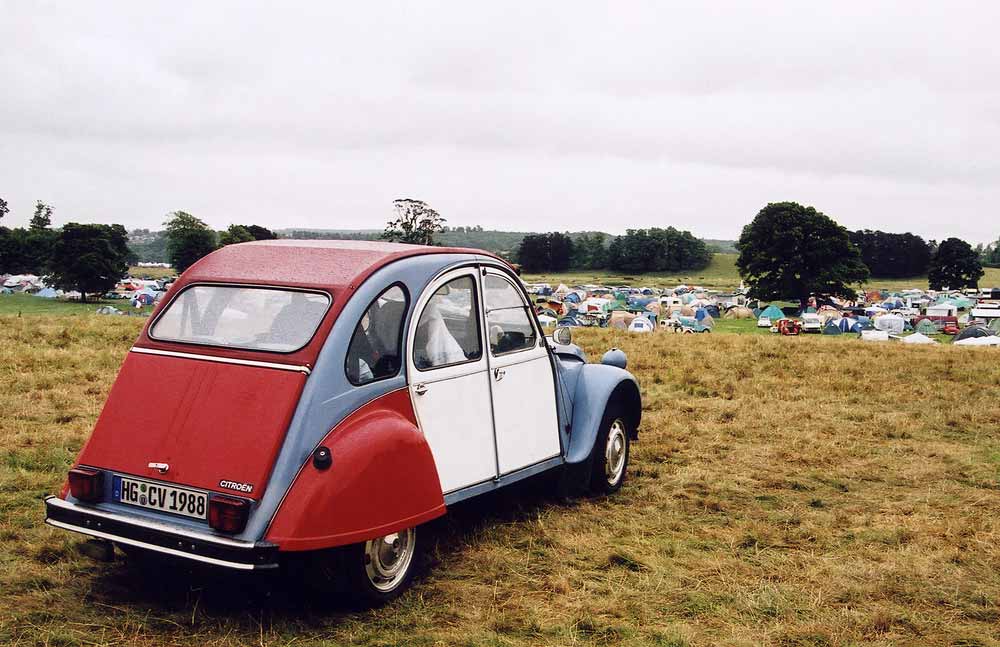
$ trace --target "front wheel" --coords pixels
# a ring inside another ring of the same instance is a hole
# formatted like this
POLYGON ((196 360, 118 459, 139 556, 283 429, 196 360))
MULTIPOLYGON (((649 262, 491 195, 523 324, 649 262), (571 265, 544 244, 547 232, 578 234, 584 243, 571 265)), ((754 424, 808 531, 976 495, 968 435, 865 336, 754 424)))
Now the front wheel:
POLYGON ((608 406, 592 452, 591 492, 602 494, 612 494, 620 489, 626 477, 630 448, 629 429, 620 404, 612 401, 608 406))
POLYGON ((352 593, 356 594, 363 605, 372 606, 382 604, 397 597, 407 588, 413 577, 417 551, 417 534, 415 528, 411 528, 347 547, 344 551, 341 562, 352 593))

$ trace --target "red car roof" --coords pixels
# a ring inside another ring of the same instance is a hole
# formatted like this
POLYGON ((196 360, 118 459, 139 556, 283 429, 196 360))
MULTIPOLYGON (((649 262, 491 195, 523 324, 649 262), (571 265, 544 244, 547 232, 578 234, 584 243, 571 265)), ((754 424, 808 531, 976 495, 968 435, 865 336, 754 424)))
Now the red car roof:
POLYGON ((167 297, 158 305, 135 345, 141 348, 218 356, 228 358, 308 365, 314 362, 326 337, 347 301, 364 280, 383 266, 403 258, 432 254, 470 254, 498 258, 486 251, 464 248, 419 246, 373 241, 339 240, 300 240, 278 239, 225 246, 201 259, 184 272, 171 288, 167 297), (150 338, 148 329, 162 309, 187 285, 206 282, 285 286, 325 290, 332 294, 333 302, 316 334, 307 346, 293 353, 281 354, 160 341, 150 338))
POLYGON ((335 290, 354 285, 381 267, 393 261, 410 256, 447 253, 491 255, 481 250, 447 247, 434 247, 373 241, 339 240, 296 240, 280 239, 253 242, 223 247, 200 260, 185 272, 175 288, 194 282, 230 282, 296 286, 335 290))

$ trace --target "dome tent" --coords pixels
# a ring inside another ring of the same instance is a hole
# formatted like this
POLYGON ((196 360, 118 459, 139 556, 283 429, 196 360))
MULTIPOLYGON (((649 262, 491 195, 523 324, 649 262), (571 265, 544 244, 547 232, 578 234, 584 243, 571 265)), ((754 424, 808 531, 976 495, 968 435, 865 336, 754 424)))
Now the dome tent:
POLYGON ((786 317, 781 309, 774 305, 769 305, 764 309, 760 312, 759 317, 769 317, 773 322, 786 317))
POLYGON ((822 334, 827 335, 838 335, 842 334, 840 327, 834 322, 832 321, 823 328, 822 334))
POLYGON ((921 319, 915 327, 915 331, 924 335, 937 334, 939 331, 937 326, 931 319, 921 319))
POLYGON ((966 339, 980 338, 992 336, 996 334, 993 330, 985 326, 979 325, 975 325, 964 329, 955 336, 954 341, 957 342, 966 339))

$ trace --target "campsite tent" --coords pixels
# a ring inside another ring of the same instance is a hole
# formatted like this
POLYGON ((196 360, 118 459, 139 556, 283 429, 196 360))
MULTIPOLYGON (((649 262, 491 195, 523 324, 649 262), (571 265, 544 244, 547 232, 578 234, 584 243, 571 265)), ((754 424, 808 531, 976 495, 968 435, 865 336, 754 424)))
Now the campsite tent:
POLYGON ((51 299, 56 298, 58 295, 55 289, 50 287, 46 287, 36 292, 34 296, 51 299))
POLYGON ((553 326, 558 322, 557 318, 549 315, 543 314, 538 315, 539 323, 544 327, 548 327, 553 326))
POLYGON ((954 342, 955 345, 968 346, 996 346, 1000 347, 1000 336, 993 335, 991 336, 965 339, 954 342))
POLYGON ((785 316, 781 309, 774 305, 770 305, 761 311, 759 316, 763 317, 767 317, 774 321, 778 320, 785 317, 785 316))
POLYGON ((937 325, 931 319, 922 319, 917 324, 915 328, 916 332, 924 335, 935 334, 939 332, 937 325))
POLYGON ((898 334, 903 332, 906 322, 904 318, 897 315, 884 315, 874 319, 874 329, 881 331, 886 331, 893 334, 898 334))
POLYGON ((610 314, 609 327, 621 330, 627 330, 629 325, 635 317, 633 313, 622 311, 615 311, 610 314))
POLYGON ((954 339, 956 343, 963 340, 968 339, 982 338, 992 336, 996 334, 992 329, 982 325, 977 325, 966 328, 957 334, 954 339))
POLYGON ((827 335, 838 335, 842 334, 840 327, 834 321, 830 321, 823 329, 822 334, 827 335))
POLYGON ((727 319, 751 319, 755 316, 752 310, 743 306, 735 306, 726 311, 724 318, 727 319))
POLYGON ((655 327, 652 321, 645 317, 641 316, 636 316, 628 326, 628 331, 638 333, 650 333, 654 331, 655 327))

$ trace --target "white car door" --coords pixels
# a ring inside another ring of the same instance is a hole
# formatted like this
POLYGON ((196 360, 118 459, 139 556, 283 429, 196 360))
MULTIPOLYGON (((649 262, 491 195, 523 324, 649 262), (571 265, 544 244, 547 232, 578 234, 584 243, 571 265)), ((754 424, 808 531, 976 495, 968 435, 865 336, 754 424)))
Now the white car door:
POLYGON ((464 268, 447 273, 430 285, 417 303, 415 325, 410 329, 408 366, 409 388, 417 419, 434 457, 443 493, 495 478, 497 474, 496 450, 490 399, 490 383, 481 316, 477 268, 464 268))
POLYGON ((490 269, 483 274, 484 307, 489 349, 489 365, 499 472, 505 474, 561 454, 553 370, 549 356, 523 294, 503 272, 490 269))

